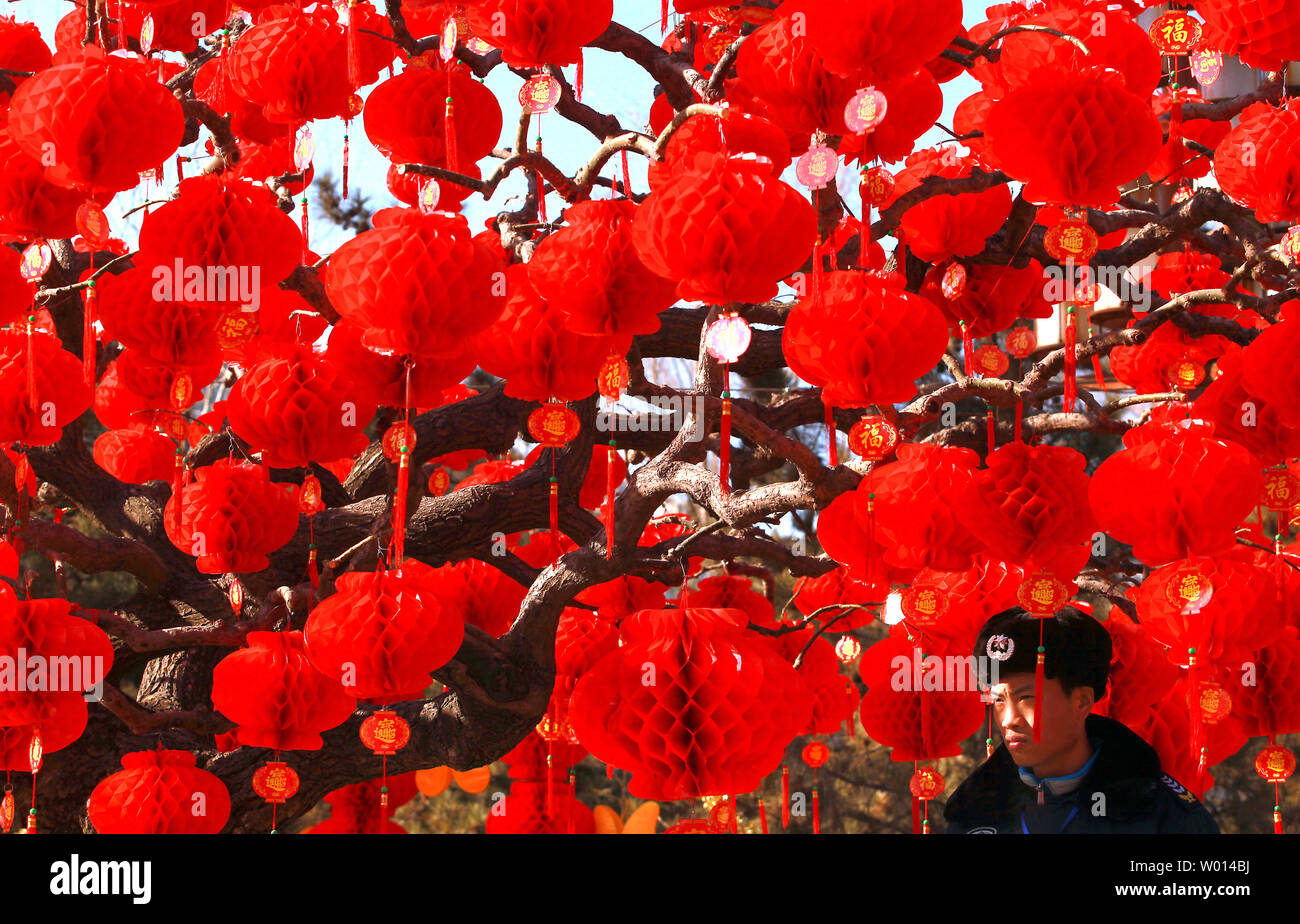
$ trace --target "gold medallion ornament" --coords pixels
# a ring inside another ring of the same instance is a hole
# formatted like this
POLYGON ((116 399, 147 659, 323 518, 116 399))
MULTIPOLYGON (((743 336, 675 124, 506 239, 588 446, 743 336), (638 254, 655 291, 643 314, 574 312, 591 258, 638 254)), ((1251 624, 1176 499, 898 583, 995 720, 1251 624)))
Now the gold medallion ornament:
POLYGON ((1051 616, 1064 606, 1070 598, 1074 588, 1049 572, 1037 572, 1024 580, 1017 589, 1017 598, 1020 605, 1032 615, 1043 617, 1051 616))
POLYGON ((946 593, 938 586, 931 584, 915 584, 902 591, 900 605, 904 616, 914 624, 921 627, 935 625, 948 611, 948 601, 946 593))

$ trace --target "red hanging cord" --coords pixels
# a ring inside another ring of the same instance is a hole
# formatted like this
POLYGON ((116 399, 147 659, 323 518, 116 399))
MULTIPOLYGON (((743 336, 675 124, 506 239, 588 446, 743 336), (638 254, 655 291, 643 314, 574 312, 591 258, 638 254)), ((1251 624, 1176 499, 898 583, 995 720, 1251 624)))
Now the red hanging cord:
MULTIPOLYGON (((1065 356, 1063 378, 1064 389, 1063 404, 1063 409, 1067 414, 1073 411, 1077 396, 1076 369, 1076 345, 1075 306, 1067 303, 1066 310, 1066 324, 1064 338, 1064 352, 1065 356)), ((1072 265, 1067 264, 1067 269, 1072 265)))
POLYGON ((757 798, 760 818, 761 830, 763 834, 768 834, 769 832, 766 812, 764 803, 760 794, 757 798))
POLYGON ((607 449, 606 472, 606 494, 605 517, 606 543, 606 559, 611 560, 614 541, 614 529, 616 482, 616 462, 618 458, 616 441, 611 439, 607 449))
POLYGON ((342 197, 345 201, 348 197, 349 191, 350 144, 348 123, 345 121, 345 133, 343 138, 342 157, 342 197))
POLYGON ((362 86, 361 63, 359 42, 358 5, 357 0, 349 0, 349 8, 346 41, 347 66, 349 83, 353 89, 358 89, 362 86))
POLYGON ((625 198, 631 199, 631 192, 628 153, 626 149, 621 151, 621 161, 623 181, 623 194, 625 198))
POLYGON ((579 49, 574 88, 575 98, 578 102, 581 102, 583 89, 584 71, 583 52, 579 49))
POLYGON ((788 765, 783 764, 781 784, 782 788, 782 806, 781 821, 783 829, 788 829, 790 822, 790 792, 789 769, 788 765))
POLYGON ((966 322, 962 321, 960 325, 963 347, 963 358, 964 374, 969 378, 973 373, 973 341, 968 328, 966 322))
POLYGON ((834 416, 834 407, 829 403, 824 403, 825 417, 827 431, 829 462, 831 467, 839 466, 838 449, 838 433, 834 416))
MULTIPOLYGON (((721 493, 724 498, 728 497, 730 493, 730 474, 729 470, 730 458, 731 403, 729 390, 724 389, 722 393, 722 407, 721 414, 719 456, 720 454, 719 475, 721 493)), ((724 364, 724 382, 729 383, 729 364, 724 364)))
POLYGON ((83 375, 86 386, 93 386, 95 382, 96 364, 97 357, 96 346, 95 322, 97 314, 97 295, 96 282, 92 279, 88 283, 85 293, 85 305, 83 313, 83 375))

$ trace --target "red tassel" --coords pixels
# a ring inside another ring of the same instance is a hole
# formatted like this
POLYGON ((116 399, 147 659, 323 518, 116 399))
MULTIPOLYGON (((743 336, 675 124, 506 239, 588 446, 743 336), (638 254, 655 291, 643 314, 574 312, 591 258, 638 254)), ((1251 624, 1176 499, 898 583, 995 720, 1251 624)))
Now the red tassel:
POLYGON ((616 481, 616 468, 617 452, 616 443, 612 438, 607 448, 605 525, 606 533, 606 559, 611 560, 614 538, 614 529, 616 481))
POLYGON ((991 405, 987 412, 987 440, 988 452, 991 453, 996 449, 996 424, 995 411, 991 405))
POLYGON ((1202 711, 1200 707, 1200 671, 1199 662, 1194 648, 1190 648, 1188 656, 1188 672, 1187 676, 1191 747, 1192 757, 1203 760, 1203 730, 1202 711))
POLYGON ((790 821, 790 794, 789 769, 787 765, 783 765, 782 770, 782 828, 785 829, 789 827, 790 821))
POLYGON ((625 198, 631 198, 630 180, 628 154, 626 149, 621 152, 621 160, 623 180, 623 193, 625 198))
POLYGON ((965 322, 961 322, 961 331, 963 347, 963 352, 964 374, 969 378, 973 373, 973 341, 971 337, 967 326, 965 322))
POLYGON ((719 476, 721 491, 724 498, 729 496, 730 490, 730 475, 729 471, 730 455, 731 405, 729 391, 722 391, 722 409, 720 431, 720 453, 719 476))
POLYGON ((319 574, 317 562, 317 549, 315 544, 309 545, 309 554, 307 570, 309 579, 311 584, 314 589, 319 588, 319 574))
POLYGON ((1036 662, 1034 691, 1035 703, 1035 714, 1033 726, 1033 739, 1035 743, 1041 742, 1043 715, 1042 709, 1045 678, 1045 648, 1043 644, 1043 625, 1040 617, 1040 636, 1036 662))
POLYGON ((668 23, 669 0, 661 0, 661 19, 660 23, 661 27, 661 34, 667 33, 668 23))
POLYGON ((581 102, 583 89, 584 70, 583 53, 579 48, 579 56, 576 67, 576 72, 574 88, 575 98, 578 102, 581 102))
POLYGON ((839 465, 838 451, 838 431, 835 423, 833 406, 829 404, 825 404, 825 415, 828 440, 829 461, 830 467, 835 467, 839 465))
POLYGON ((1073 412, 1077 396, 1076 371, 1076 344, 1075 309, 1073 305, 1069 305, 1066 310, 1066 325, 1064 343, 1065 362, 1064 367, 1064 397, 1063 410, 1067 413, 1073 412))
POLYGON ((349 185, 349 175, 350 145, 348 129, 345 126, 345 132, 343 140, 342 159, 342 197, 345 201, 348 197, 349 185))
POLYGON ((920 825, 920 798, 914 795, 912 797, 912 834, 921 834, 920 825))
MULTIPOLYGON (((819 791, 815 782, 812 789, 812 825, 814 834, 820 834, 819 803, 819 791)), ((813 774, 816 775, 816 769, 813 774)))
POLYGON ((393 566, 400 568, 401 564, 404 559, 404 544, 406 525, 407 501, 407 488, 409 464, 409 447, 402 447, 400 455, 394 506, 393 541, 392 551, 393 557, 393 566))
POLYGON ((547 751, 546 760, 547 768, 546 772, 547 776, 547 789, 546 814, 549 816, 553 814, 554 808, 553 789, 553 751, 554 743, 553 739, 548 738, 547 743, 547 751))
POLYGON ((92 279, 85 290, 85 306, 83 314, 83 375, 86 386, 93 386, 96 378, 97 340, 95 333, 95 323, 97 312, 97 293, 96 284, 92 279))
MULTIPOLYGON (((535 171, 535 178, 537 193, 538 215, 539 221, 544 224, 548 222, 546 207, 546 197, 544 181, 540 171, 535 171)), ((536 141, 536 152, 540 155, 542 152, 542 140, 540 136, 540 115, 539 118, 539 136, 536 141)))
POLYGON ((733 834, 738 834, 738 810, 735 796, 731 795, 727 797, 730 809, 730 832, 733 834))
POLYGON ((451 67, 447 68, 447 95, 445 100, 444 129, 444 142, 448 169, 454 172, 459 172, 459 154, 457 137, 455 127, 455 108, 452 94, 451 67))
POLYGON ((761 828, 761 831, 764 835, 769 833, 767 818, 764 804, 761 795, 757 797, 761 828))
POLYGON ((359 41, 357 0, 349 0, 349 10, 346 43, 348 78, 350 85, 355 89, 359 89, 362 85, 361 65, 359 41))
POLYGON ((558 480, 554 474, 550 477, 549 492, 549 524, 552 538, 558 558, 560 544, 558 520, 558 480))
POLYGON ((303 251, 302 264, 307 265, 309 261, 309 209, 307 196, 304 194, 300 202, 302 207, 301 224, 301 229, 303 244, 303 251))
POLYGON ((36 372, 34 362, 34 345, 35 315, 29 315, 26 331, 26 382, 28 394, 29 408, 34 414, 38 411, 39 403, 36 381, 36 372))
POLYGON ((1280 805, 1275 805, 1273 808, 1273 830, 1275 834, 1283 834, 1284 832, 1282 814, 1281 815, 1280 805))
POLYGON ((176 166, 178 183, 184 180, 184 170, 183 166, 184 162, 184 157, 177 153, 176 160, 176 166))

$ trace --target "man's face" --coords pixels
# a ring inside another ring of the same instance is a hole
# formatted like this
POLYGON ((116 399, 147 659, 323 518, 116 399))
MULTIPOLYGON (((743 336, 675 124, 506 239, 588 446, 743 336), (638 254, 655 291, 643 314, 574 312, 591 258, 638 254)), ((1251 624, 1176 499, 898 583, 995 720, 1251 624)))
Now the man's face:
POLYGON ((1067 695, 1056 678, 1044 679, 1042 702, 1036 702, 1034 695, 1035 677, 1033 673, 1017 673, 1008 676, 992 687, 993 711, 1009 753, 1017 766, 1033 768, 1039 777, 1059 775, 1053 772, 1063 757, 1067 757, 1085 735, 1085 720, 1092 708, 1093 692, 1089 686, 1077 687, 1067 695), (1042 733, 1040 742, 1033 741, 1034 722, 1042 720, 1042 733))

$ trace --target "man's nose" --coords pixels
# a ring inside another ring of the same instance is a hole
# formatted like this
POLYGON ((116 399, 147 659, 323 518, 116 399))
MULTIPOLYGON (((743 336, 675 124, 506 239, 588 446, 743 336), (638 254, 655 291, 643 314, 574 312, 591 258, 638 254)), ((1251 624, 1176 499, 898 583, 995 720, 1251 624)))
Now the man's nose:
POLYGON ((1019 727, 1025 723, 1025 717, 1021 711, 1011 702, 1007 702, 1002 706, 998 716, 999 724, 1005 729, 1010 729, 1019 727))

